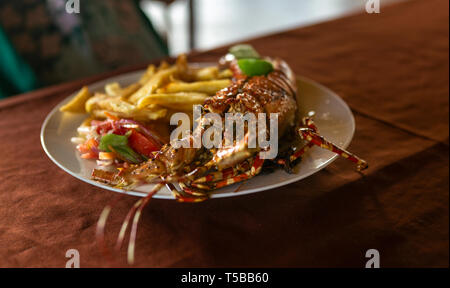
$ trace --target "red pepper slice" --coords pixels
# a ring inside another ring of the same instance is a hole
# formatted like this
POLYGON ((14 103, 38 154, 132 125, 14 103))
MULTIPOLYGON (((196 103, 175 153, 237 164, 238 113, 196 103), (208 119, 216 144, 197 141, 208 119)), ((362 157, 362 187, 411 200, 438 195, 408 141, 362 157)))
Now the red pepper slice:
POLYGON ((152 153, 151 152, 160 150, 159 149, 159 145, 150 139, 149 139, 142 134, 133 129, 132 128, 132 132, 128 139, 128 145, 135 151, 147 157, 152 157, 152 153))

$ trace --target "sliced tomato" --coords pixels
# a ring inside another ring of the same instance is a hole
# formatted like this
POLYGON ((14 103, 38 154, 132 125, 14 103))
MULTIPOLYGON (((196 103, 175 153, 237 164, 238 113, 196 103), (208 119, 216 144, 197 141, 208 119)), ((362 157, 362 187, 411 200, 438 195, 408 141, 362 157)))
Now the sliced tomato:
POLYGON ((119 125, 115 127, 113 127, 113 132, 111 133, 118 135, 124 135, 131 129, 123 127, 119 125))
POLYGON ((98 147, 99 144, 97 140, 93 138, 89 138, 91 139, 88 139, 86 143, 87 143, 87 144, 90 148, 94 147, 98 147))
POLYGON ((86 153, 88 153, 90 150, 85 143, 81 143, 83 144, 78 144, 77 147, 78 151, 83 154, 86 153))
POLYGON ((82 155, 82 158, 88 159, 97 158, 98 156, 98 142, 93 138, 91 138, 87 140, 85 141, 87 142, 77 145, 77 148, 82 155))
POLYGON ((98 158, 98 154, 92 151, 89 151, 89 152, 81 154, 81 158, 86 159, 96 159, 98 158))
POLYGON ((128 139, 128 143, 131 148, 135 151, 147 157, 151 157, 153 151, 157 151, 159 150, 159 146, 155 143, 146 137, 142 134, 133 129, 131 134, 128 139))
POLYGON ((92 126, 96 126, 96 132, 101 135, 105 134, 112 129, 113 129, 112 122, 107 120, 106 121, 102 121, 95 120, 91 121, 91 123, 92 126))

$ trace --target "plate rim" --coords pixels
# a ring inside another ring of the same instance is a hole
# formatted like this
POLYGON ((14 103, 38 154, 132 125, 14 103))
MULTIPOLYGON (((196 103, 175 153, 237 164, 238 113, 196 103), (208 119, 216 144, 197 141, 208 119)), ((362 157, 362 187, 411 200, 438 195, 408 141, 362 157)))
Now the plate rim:
MULTIPOLYGON (((72 93, 60 101, 58 103, 46 116, 41 126, 40 133, 40 139, 41 145, 47 156, 54 163, 65 172, 79 180, 105 190, 112 191, 118 193, 140 197, 145 197, 148 193, 130 190, 125 190, 108 186, 102 183, 81 176, 73 172, 65 167, 54 158, 47 148, 44 135, 48 123, 54 114, 58 112, 59 108, 68 98, 73 97, 74 93, 72 93)), ((336 160, 339 156, 336 154, 323 163, 314 170, 304 174, 297 178, 288 179, 274 184, 262 187, 249 189, 236 192, 219 193, 217 194, 212 192, 209 199, 233 197, 251 194, 273 189, 293 183, 304 179, 322 170, 336 160)), ((350 117, 352 129, 349 138, 342 146, 345 150, 350 144, 353 139, 356 128, 356 122, 351 109, 347 103, 335 92, 321 83, 304 76, 296 75, 296 80, 306 82, 326 91, 328 93, 335 97, 336 99, 348 113, 350 117)), ((120 77, 129 77, 133 74, 137 74, 146 70, 136 70, 100 80, 87 85, 94 85, 101 82, 107 81, 110 79, 120 77)), ((157 193, 152 197, 156 199, 177 200, 171 195, 162 195, 157 193)))

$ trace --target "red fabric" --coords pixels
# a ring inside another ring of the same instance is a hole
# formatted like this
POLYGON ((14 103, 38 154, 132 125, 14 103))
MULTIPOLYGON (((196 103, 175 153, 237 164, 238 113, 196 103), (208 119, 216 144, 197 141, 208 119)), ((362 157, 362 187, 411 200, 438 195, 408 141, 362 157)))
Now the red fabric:
MULTIPOLYGON (((285 59, 297 73, 319 81, 341 95, 352 108, 356 118, 357 131, 349 149, 367 160, 371 167, 362 175, 356 173, 352 165, 341 159, 306 179, 277 189, 235 198, 216 199, 197 204, 185 204, 164 200, 153 200, 143 213, 138 231, 136 267, 219 267, 223 266, 328 267, 365 267, 365 252, 372 247, 380 251, 382 267, 449 267, 449 159, 448 148, 449 84, 448 0, 417 0, 382 8, 381 14, 361 14, 248 41, 263 55, 278 56, 285 59)), ((107 266, 95 242, 95 226, 100 213, 106 204, 117 197, 115 193, 97 188, 75 179, 58 168, 47 158, 40 145, 39 129, 47 113, 60 101, 79 86, 122 71, 34 92, 0 102, 0 242, 0 267, 65 267, 65 252, 72 248, 80 250, 81 267, 107 266)), ((114 208, 106 229, 107 241, 112 241, 117 234, 123 219, 137 198, 124 195, 114 208)), ((214 61, 225 52, 225 48, 190 55, 191 61, 214 61)))

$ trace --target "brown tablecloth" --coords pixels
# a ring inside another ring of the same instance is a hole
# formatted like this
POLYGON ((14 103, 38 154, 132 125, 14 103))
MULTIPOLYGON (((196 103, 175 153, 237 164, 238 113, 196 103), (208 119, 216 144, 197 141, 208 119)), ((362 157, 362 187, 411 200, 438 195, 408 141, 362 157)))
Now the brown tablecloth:
MULTIPOLYGON (((421 0, 402 3, 391 7, 382 7, 381 14, 360 14, 317 25, 293 30, 248 41, 264 55, 278 56, 288 61, 297 73, 319 81, 338 93, 351 107, 356 117, 357 131, 349 149, 367 160, 371 166, 363 175, 356 173, 353 166, 341 159, 306 179, 277 189, 240 197, 210 200, 199 204, 187 204, 155 199, 143 214, 138 233, 136 266, 157 267, 244 267, 248 266, 303 267, 346 266, 365 267, 365 252, 372 248, 379 249, 382 267, 403 266, 449 266, 449 121, 449 41, 448 0, 421 0)), ((79 249, 82 267, 104 266, 105 262, 95 242, 96 222, 103 207, 117 195, 81 182, 62 171, 48 159, 40 145, 39 130, 45 116, 60 101, 81 85, 126 70, 37 91, 0 102, 0 257, 0 267, 64 267, 66 249, 79 249)), ((127 211, 137 198, 125 195, 114 209, 107 227, 107 241, 114 238, 127 211)), ((192 61, 214 61, 227 50, 223 48, 191 55, 192 61)))

